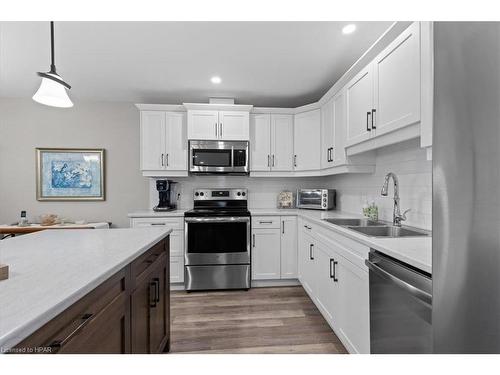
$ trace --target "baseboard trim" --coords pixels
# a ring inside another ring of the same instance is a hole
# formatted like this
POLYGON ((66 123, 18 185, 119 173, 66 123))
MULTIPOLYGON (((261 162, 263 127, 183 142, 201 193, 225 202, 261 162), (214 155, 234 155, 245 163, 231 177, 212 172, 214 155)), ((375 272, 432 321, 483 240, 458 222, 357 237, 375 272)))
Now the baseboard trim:
POLYGON ((261 287, 268 287, 287 286, 296 286, 301 285, 300 282, 296 279, 288 279, 280 280, 282 279, 278 280, 252 280, 251 285, 252 289, 254 287, 258 288, 261 287))

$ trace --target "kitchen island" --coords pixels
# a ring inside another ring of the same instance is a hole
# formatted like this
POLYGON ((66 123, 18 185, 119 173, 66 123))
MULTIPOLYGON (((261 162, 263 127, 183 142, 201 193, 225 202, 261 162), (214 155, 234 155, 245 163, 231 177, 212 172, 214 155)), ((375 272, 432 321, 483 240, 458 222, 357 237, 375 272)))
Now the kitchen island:
POLYGON ((29 353, 153 353, 169 350, 169 235, 172 229, 166 228, 130 229, 44 231, 2 241, 0 245, 0 261, 10 266, 9 279, 0 281, 0 352, 29 353))

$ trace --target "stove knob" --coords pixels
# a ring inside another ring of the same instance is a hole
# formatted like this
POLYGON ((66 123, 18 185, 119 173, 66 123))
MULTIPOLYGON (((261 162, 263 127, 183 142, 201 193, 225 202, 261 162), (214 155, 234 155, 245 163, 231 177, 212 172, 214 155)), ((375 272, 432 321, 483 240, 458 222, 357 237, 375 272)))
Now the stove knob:
POLYGON ((200 192, 200 196, 204 196, 204 192, 200 192))
POLYGON ((241 192, 237 192, 237 196, 241 196, 243 194, 241 192))
POLYGON ((199 196, 199 192, 195 192, 195 196, 199 196))
POLYGON ((246 196, 246 193, 244 192, 242 192, 242 196, 246 196))

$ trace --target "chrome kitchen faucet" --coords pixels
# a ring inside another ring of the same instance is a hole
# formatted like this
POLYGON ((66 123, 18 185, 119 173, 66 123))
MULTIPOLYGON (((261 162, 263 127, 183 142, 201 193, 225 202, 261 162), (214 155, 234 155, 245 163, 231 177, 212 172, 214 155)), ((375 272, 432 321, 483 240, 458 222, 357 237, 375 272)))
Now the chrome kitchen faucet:
POLYGON ((388 191, 389 179, 392 177, 394 184, 394 198, 393 221, 393 225, 399 227, 401 226, 401 222, 407 220, 406 213, 411 210, 409 209, 403 212, 403 214, 400 213, 399 185, 397 176, 394 173, 390 172, 385 176, 384 184, 381 191, 381 196, 388 196, 388 191))

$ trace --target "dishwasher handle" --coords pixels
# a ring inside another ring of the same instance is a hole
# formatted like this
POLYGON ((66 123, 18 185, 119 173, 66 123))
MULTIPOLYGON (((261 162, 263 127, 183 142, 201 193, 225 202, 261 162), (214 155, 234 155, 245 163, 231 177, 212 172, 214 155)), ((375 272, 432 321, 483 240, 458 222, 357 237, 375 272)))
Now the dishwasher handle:
POLYGON ((371 271, 380 276, 390 281, 414 297, 430 305, 432 304, 432 295, 398 278, 380 267, 375 263, 365 259, 365 264, 371 271))

